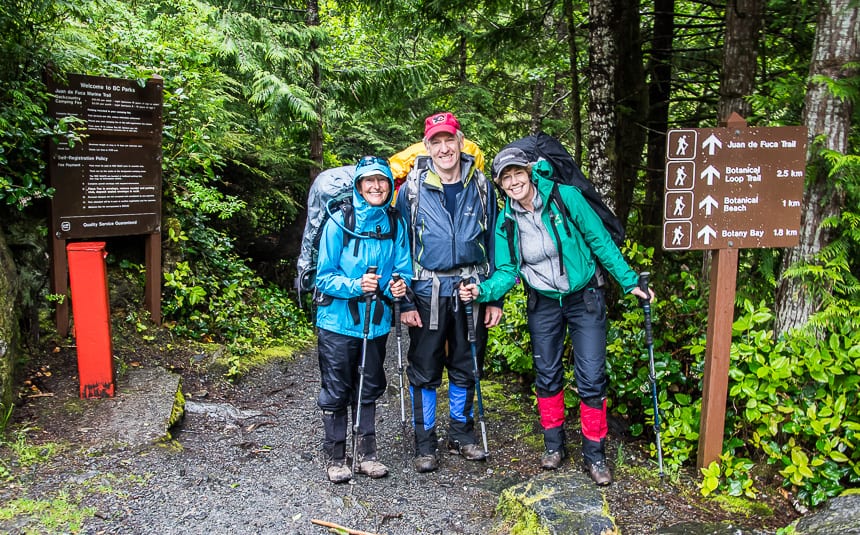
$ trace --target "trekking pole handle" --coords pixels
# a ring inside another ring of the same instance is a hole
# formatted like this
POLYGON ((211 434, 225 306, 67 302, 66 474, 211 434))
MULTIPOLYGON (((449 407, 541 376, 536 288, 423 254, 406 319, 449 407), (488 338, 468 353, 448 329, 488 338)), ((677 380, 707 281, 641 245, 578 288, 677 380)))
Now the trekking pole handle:
MULTIPOLYGON (((468 341, 471 343, 476 342, 476 335, 474 322, 472 300, 468 301, 464 301, 465 310, 467 321, 467 327, 468 341)), ((462 286, 471 282, 468 278, 463 278, 458 286, 462 286)))
POLYGON ((650 272, 644 271, 639 274, 638 286, 644 293, 648 294, 648 285, 650 276, 650 272))
MULTIPOLYGON (((395 326, 396 335, 400 337, 401 331, 401 311, 400 306, 401 302, 401 298, 395 297, 393 301, 394 320, 395 326)), ((401 281, 401 276, 397 273, 392 274, 392 279, 395 283, 401 281)))
MULTIPOLYGON (((369 332, 370 321, 369 321, 374 293, 369 292, 364 294, 365 300, 365 319, 363 329, 363 334, 365 338, 368 336, 369 332)), ((377 270, 377 266, 369 266, 366 273, 371 274, 376 274, 377 270)))
MULTIPOLYGON (((365 300, 368 302, 372 299, 375 293, 376 292, 364 292, 363 296, 364 296, 365 300)), ((376 274, 378 269, 377 266, 369 266, 367 269, 366 274, 376 274)))
MULTIPOLYGON (((650 299, 646 299, 639 297, 639 300, 645 314, 645 326, 646 344, 650 346, 653 341, 652 335, 650 299)), ((640 273, 638 286, 641 291, 650 297, 649 285, 648 285, 650 274, 648 271, 640 273)))

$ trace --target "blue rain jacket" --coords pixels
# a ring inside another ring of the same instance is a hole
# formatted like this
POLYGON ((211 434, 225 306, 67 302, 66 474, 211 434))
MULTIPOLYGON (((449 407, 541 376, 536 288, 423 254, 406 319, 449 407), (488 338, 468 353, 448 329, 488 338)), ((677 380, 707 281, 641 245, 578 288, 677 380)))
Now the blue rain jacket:
MULTIPOLYGON (((497 207, 495 189, 476 167, 474 158, 470 154, 461 153, 461 172, 464 188, 458 195, 453 220, 445 205, 445 197, 441 181, 430 162, 429 168, 423 170, 417 180, 406 180, 398 194, 397 206, 410 228, 416 240, 414 249, 415 263, 423 269, 433 271, 447 271, 466 266, 476 265, 483 266, 483 273, 488 275, 494 271, 493 228, 498 211, 497 207)), ((440 277, 442 286, 440 295, 452 296, 459 277, 440 277)), ((431 296, 431 280, 419 280, 412 287, 416 294, 423 296, 431 296)))
MULTIPOLYGON (((325 224, 320 242, 315 285, 319 291, 335 299, 330 304, 317 307, 316 327, 349 336, 363 337, 365 307, 360 281, 370 266, 377 266, 377 272, 380 276, 379 287, 387 298, 392 299, 389 284, 394 273, 399 274, 409 286, 413 275, 407 227, 403 220, 398 221, 395 239, 358 238, 352 237, 344 247, 344 215, 338 209, 325 224), (360 320, 356 325, 347 304, 350 298, 359 298, 358 307, 360 320), (353 253, 358 239, 358 255, 353 253)), ((364 232, 390 233, 390 221, 386 210, 389 204, 376 207, 367 203, 357 190, 355 180, 353 186, 353 202, 356 234, 364 232)), ((371 319, 376 307, 384 307, 384 314, 379 324, 370 323, 369 339, 389 334, 392 324, 392 308, 377 298, 372 305, 371 319)), ((392 196, 395 184, 390 179, 392 196)))

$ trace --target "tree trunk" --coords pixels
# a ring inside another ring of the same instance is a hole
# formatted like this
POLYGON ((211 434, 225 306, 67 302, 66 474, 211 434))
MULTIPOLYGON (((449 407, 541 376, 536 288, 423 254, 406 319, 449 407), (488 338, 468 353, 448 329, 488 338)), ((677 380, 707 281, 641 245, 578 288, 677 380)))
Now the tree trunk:
MULTIPOLYGON (((318 96, 316 110, 318 118, 316 122, 311 125, 309 135, 309 159, 316 164, 309 170, 309 184, 313 182, 318 174, 322 171, 323 165, 323 120, 324 112, 322 100, 318 96)), ((319 26, 319 7, 318 0, 309 0, 307 8, 307 25, 313 27, 319 26)), ((312 68, 312 82, 316 90, 317 95, 322 95, 321 84, 321 70, 319 65, 315 61, 312 68)), ((313 38, 310 44, 312 56, 319 46, 317 40, 313 38)))
MULTIPOLYGON (((717 118, 718 124, 724 124, 733 111, 746 119, 751 114, 752 108, 746 97, 753 94, 755 83, 759 37, 762 21, 763 0, 729 0, 726 8, 724 45, 719 89, 720 97, 718 103, 717 118)), ((713 251, 704 251, 701 277, 702 281, 708 281, 713 251)))
POLYGON ((563 6, 566 23, 568 28, 567 37, 569 48, 569 73, 571 84, 569 102, 573 134, 573 154, 577 163, 582 162, 582 155, 583 145, 582 140, 581 93, 581 89, 579 81, 578 54, 578 49, 576 43, 575 23, 572 0, 564 0, 563 6))
POLYGON ((589 77, 590 81, 588 113, 590 125, 588 144, 588 174, 596 189, 603 195, 607 205, 613 210, 617 207, 612 194, 615 182, 613 163, 617 158, 615 142, 615 134, 617 127, 615 104, 615 77, 618 61, 616 41, 617 13, 615 0, 589 0, 589 77))
POLYGON ((468 82, 467 70, 468 66, 468 42, 465 34, 460 33, 459 44, 458 48, 459 52, 458 61, 458 75, 460 82, 464 84, 468 82))
POLYGON ((646 138, 645 124, 647 115, 647 91, 642 56, 640 29, 640 1, 631 1, 619 3, 618 56, 625 59, 618 67, 615 84, 617 97, 615 106, 618 124, 615 133, 615 145, 617 149, 617 157, 614 163, 615 191, 615 213, 625 225, 631 210, 634 193, 641 167, 643 149, 646 138))
POLYGON ((751 105, 746 97, 752 95, 755 82, 757 54, 762 20, 763 0, 730 0, 726 8, 726 25, 722 66, 720 81, 720 99, 718 103, 718 122, 725 122, 733 111, 746 118, 751 114, 751 105))
POLYGON ((18 299, 18 279, 11 252, 7 246, 3 232, 0 229, 0 423, 7 408, 11 406, 13 395, 12 381, 14 374, 14 365, 21 359, 19 342, 20 338, 20 327, 18 313, 20 306, 18 299))
POLYGON ((674 0, 656 0, 651 57, 651 63, 648 70, 651 74, 649 89, 648 139, 647 144, 646 173, 647 179, 641 217, 641 232, 640 241, 646 246, 655 247, 655 262, 659 262, 659 257, 662 253, 662 230, 664 187, 664 173, 666 153, 666 134, 668 130, 669 106, 671 90, 674 20, 674 0))
POLYGON ((543 96, 545 88, 545 80, 542 78, 536 81, 532 88, 532 100, 531 107, 529 133, 534 134, 540 129, 542 116, 543 96))
MULTIPOLYGON (((813 262, 816 254, 833 240, 831 234, 820 226, 825 218, 837 215, 845 204, 844 194, 827 175, 828 165, 821 156, 821 148, 845 154, 848 148, 848 138, 853 110, 852 101, 835 97, 824 83, 813 79, 819 75, 837 81, 857 75, 856 71, 846 67, 846 62, 856 62, 860 53, 858 42, 860 31, 859 9, 853 0, 829 0, 823 2, 819 14, 804 110, 804 123, 808 130, 807 181, 802 204, 800 243, 784 256, 781 268, 783 272, 790 266, 804 262, 813 262), (823 142, 814 145, 814 140, 821 135, 823 142)), ((776 333, 781 334, 804 325, 821 304, 819 298, 804 285, 800 279, 782 276, 776 294, 776 333)))

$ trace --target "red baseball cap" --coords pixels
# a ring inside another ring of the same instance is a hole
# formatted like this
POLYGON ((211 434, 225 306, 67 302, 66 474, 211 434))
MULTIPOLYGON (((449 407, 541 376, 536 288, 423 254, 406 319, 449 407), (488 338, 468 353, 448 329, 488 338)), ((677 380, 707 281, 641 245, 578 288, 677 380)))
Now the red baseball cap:
POLYGON ((456 117, 450 113, 446 112, 444 113, 438 113, 430 116, 425 119, 425 124, 424 137, 428 140, 440 132, 446 132, 456 136, 456 132, 460 130, 460 124, 456 117))

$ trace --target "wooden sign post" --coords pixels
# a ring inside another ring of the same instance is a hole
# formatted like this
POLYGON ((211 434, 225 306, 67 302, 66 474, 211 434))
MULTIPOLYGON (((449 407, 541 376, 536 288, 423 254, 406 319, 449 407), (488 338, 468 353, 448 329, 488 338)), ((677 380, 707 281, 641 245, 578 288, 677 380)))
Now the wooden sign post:
POLYGON ((806 127, 749 127, 740 115, 733 113, 722 128, 672 130, 667 133, 667 145, 663 250, 715 250, 711 276, 703 392, 697 465, 700 469, 719 459, 722 452, 739 248, 792 247, 798 245, 806 158, 806 127))

